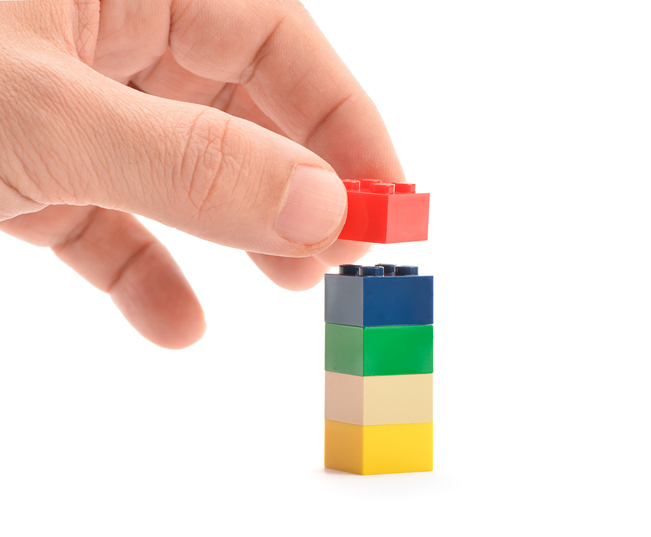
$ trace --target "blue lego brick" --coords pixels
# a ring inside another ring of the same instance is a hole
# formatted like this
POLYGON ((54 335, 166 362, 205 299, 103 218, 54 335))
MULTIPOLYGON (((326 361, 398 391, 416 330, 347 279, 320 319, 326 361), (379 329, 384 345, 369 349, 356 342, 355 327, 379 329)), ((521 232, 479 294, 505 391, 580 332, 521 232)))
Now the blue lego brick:
POLYGON ((395 266, 395 276, 383 276, 383 269, 393 265, 379 265, 375 267, 362 267, 354 265, 345 265, 340 268, 340 274, 334 275, 328 273, 325 277, 325 322, 361 327, 380 326, 417 325, 433 324, 433 276, 417 276, 417 267, 405 267, 395 266))

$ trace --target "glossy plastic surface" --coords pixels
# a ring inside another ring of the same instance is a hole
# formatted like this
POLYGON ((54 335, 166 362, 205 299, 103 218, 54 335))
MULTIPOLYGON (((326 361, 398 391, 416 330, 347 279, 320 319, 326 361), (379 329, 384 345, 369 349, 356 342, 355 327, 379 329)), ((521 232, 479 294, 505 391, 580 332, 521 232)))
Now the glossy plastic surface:
POLYGON ((363 376, 400 375, 424 374, 433 372, 433 325, 422 325, 363 327, 326 323, 325 334, 325 370, 335 372, 363 376))
POLYGON ((432 400, 433 374, 379 376, 363 377, 331 372, 325 372, 325 419, 360 425, 377 425, 433 422, 432 400))
MULTIPOLYGON (((418 325, 433 324, 433 276, 355 276, 326 274, 325 279, 325 321, 329 323, 364 326, 418 325)), ((399 267, 395 268, 398 274, 399 267)))
POLYGON ((357 425, 325 419, 325 468, 365 475, 410 472, 433 471, 433 423, 420 423, 389 425, 357 425))
POLYGON ((383 183, 378 180, 363 179, 361 180, 345 180, 348 196, 348 217, 339 238, 346 240, 379 243, 395 243, 428 240, 429 205, 430 193, 415 193, 415 184, 399 183, 383 183))

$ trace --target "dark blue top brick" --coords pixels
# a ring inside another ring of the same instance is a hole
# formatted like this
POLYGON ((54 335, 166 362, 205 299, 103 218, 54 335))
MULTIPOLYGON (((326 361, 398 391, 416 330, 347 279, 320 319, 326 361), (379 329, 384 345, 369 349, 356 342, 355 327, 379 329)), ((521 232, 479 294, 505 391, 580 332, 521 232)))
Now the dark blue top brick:
POLYGON ((395 276, 383 276, 383 266, 359 268, 355 271, 354 265, 347 265, 340 269, 341 274, 336 275, 326 274, 325 279, 325 322, 358 326, 422 325, 433 324, 433 276, 418 276, 417 267, 395 267, 395 276))

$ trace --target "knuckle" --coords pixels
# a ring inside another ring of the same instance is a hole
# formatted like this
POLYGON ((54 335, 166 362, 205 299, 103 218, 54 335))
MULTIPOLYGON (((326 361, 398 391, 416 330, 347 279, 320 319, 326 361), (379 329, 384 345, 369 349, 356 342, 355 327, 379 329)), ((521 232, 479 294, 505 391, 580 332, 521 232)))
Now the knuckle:
POLYGON ((71 129, 79 115, 75 103, 80 100, 74 96, 74 84, 70 76, 58 69, 55 62, 49 61, 47 57, 38 59, 28 55, 22 55, 17 58, 6 58, 0 77, 0 142, 4 149, 0 154, 0 174, 7 183, 27 198, 44 203, 56 203, 77 199, 74 177, 82 173, 88 175, 88 170, 78 170, 83 161, 75 153, 80 147, 71 147, 71 129))
POLYGON ((191 123, 190 130, 181 160, 178 182, 181 194, 189 201, 195 212, 197 218, 216 217, 227 211, 238 210, 247 198, 247 191, 241 187, 247 183, 239 180, 245 174, 249 157, 248 140, 233 124, 231 119, 227 117, 217 122, 213 113, 207 111, 199 114, 191 123))
POLYGON ((37 83, 36 77, 29 74, 29 68, 25 66, 21 69, 9 58, 5 57, 0 68, 2 75, 0 75, 0 143, 3 149, 0 153, 0 178, 6 185, 27 198, 36 200, 43 197, 44 193, 39 182, 35 178, 34 169, 38 167, 41 153, 35 150, 35 146, 39 145, 35 135, 41 131, 35 128, 35 117, 36 111, 31 100, 28 96, 30 91, 37 83))

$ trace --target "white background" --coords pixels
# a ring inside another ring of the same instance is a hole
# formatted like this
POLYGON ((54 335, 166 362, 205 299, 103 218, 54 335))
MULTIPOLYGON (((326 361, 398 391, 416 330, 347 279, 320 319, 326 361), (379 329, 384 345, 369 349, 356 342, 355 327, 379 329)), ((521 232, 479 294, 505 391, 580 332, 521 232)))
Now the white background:
POLYGON ((648 535, 651 531, 651 260, 649 245, 651 186, 651 14, 647 2, 549 1, 362 2, 309 0, 305 5, 376 103, 388 125, 410 181, 432 194, 430 240, 423 244, 378 246, 365 261, 418 264, 423 274, 435 274, 435 469, 434 473, 362 477, 323 470, 323 288, 297 294, 281 290, 259 274, 244 255, 151 223, 150 227, 174 253, 203 303, 210 328, 201 343, 181 353, 159 349, 141 338, 103 295, 58 261, 52 253, 0 235, 0 535, 122 536, 127 535, 268 535, 277 528, 282 535, 648 535))

